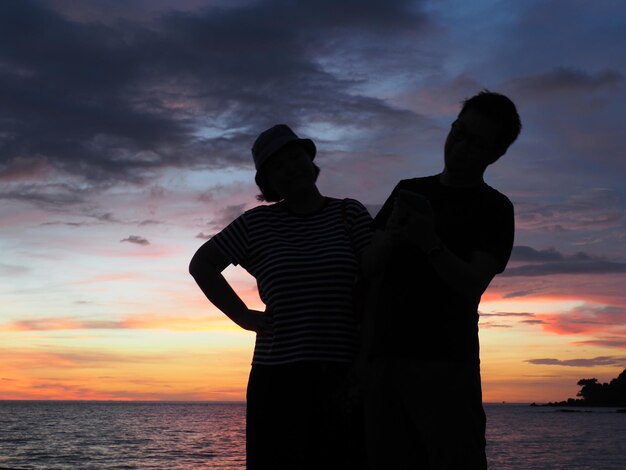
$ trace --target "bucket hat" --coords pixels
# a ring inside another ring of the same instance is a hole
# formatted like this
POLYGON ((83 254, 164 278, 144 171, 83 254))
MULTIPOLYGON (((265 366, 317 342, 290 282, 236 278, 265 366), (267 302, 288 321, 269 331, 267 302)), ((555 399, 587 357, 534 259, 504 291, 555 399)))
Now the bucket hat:
POLYGON ((295 142, 302 146, 307 151, 312 161, 315 157, 316 153, 316 146, 312 140, 299 138, 291 128, 284 124, 278 124, 262 132, 257 138, 251 150, 256 170, 258 171, 268 158, 286 145, 295 142))

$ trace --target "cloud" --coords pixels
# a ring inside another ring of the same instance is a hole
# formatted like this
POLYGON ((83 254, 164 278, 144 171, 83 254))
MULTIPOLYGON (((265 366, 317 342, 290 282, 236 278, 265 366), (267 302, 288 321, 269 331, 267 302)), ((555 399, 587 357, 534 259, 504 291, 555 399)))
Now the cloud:
POLYGON ((487 313, 479 312, 480 317, 506 317, 515 318, 528 317, 532 317, 536 314, 531 313, 519 312, 505 312, 491 313, 487 313))
POLYGON ((18 181, 29 180, 35 178, 45 178, 48 174, 48 163, 46 158, 40 157, 32 157, 16 156, 12 161, 12 165, 0 166, 0 181, 5 183, 18 181))
POLYGON ((626 335, 610 337, 600 337, 595 339, 584 341, 575 342, 574 344, 581 345, 587 345, 601 347, 617 348, 622 349, 626 349, 626 335))
MULTIPOLYGON (((385 71, 391 65, 382 52, 397 44, 397 54, 413 57, 405 45, 428 33, 430 20, 419 4, 408 0, 335 2, 328 0, 293 2, 273 0, 226 8, 219 6, 116 21, 79 21, 80 15, 65 15, 41 1, 0 2, 0 127, 0 179, 27 183, 0 194, 0 198, 13 198, 37 203, 66 204, 81 201, 85 194, 71 189, 74 180, 82 182, 84 191, 121 181, 144 184, 163 168, 250 166, 247 150, 256 133, 279 119, 295 126, 323 122, 332 127, 357 129, 360 145, 367 148, 368 140, 379 138, 375 128, 390 125, 398 135, 412 133, 426 120, 415 113, 393 107, 382 100, 357 91, 369 74, 376 75, 376 66, 385 71), (49 187, 43 177, 53 171, 71 179, 56 187, 49 187), (369 64, 367 71, 352 73, 347 68, 359 69, 364 60, 369 64), (368 132, 369 139, 364 139, 359 130, 368 132), (29 41, 16 41, 15 37, 28 37, 29 41)), ((395 67, 406 68, 408 63, 394 58, 395 67)))
POLYGON ((203 232, 199 232, 195 237, 195 238, 205 240, 207 240, 211 238, 216 234, 213 233, 207 234, 203 232))
POLYGON ((619 192, 612 189, 603 188, 590 190, 569 197, 565 202, 548 204, 522 203, 516 205, 516 224, 518 229, 533 231, 553 232, 586 231, 599 231, 619 227, 624 218, 624 213, 620 202, 621 196, 619 192))
POLYGON ((531 295, 539 293, 543 289, 539 288, 527 288, 529 289, 519 290, 503 294, 502 297, 505 299, 525 297, 531 296, 531 295))
POLYGON ((31 273, 32 272, 32 268, 25 266, 12 264, 0 263, 0 275, 6 276, 10 278, 14 276, 19 276, 31 273))
POLYGON ((138 226, 142 226, 155 225, 160 225, 164 223, 164 222, 158 220, 150 219, 146 219, 138 222, 136 222, 138 226))
POLYGON ((572 367, 589 367, 612 366, 624 366, 626 363, 626 357, 603 356, 586 359, 577 359, 561 360, 553 358, 543 358, 526 360, 526 362, 537 365, 554 365, 572 367))
POLYGON ((117 320, 101 320, 77 317, 45 317, 15 320, 0 326, 0 331, 24 332, 33 331, 65 331, 90 330, 151 329, 162 329, 174 331, 198 331, 210 329, 217 327, 235 328, 222 316, 198 315, 193 316, 177 315, 136 314, 117 320))
POLYGON ((68 317, 63 318, 57 317, 52 317, 48 318, 43 318, 23 320, 18 320, 11 322, 3 327, 0 327, 0 330, 11 331, 47 331, 70 330, 97 329, 113 329, 124 328, 123 322, 106 320, 90 320, 68 317))
POLYGON ((163 355, 118 353, 104 350, 73 350, 67 348, 63 350, 20 349, 19 351, 12 351, 5 348, 0 350, 3 356, 7 358, 7 363, 25 369, 37 369, 41 368, 48 369, 61 368, 65 369, 84 368, 92 368, 120 364, 141 363, 158 363, 170 358, 163 355))
MULTIPOLYGON (((537 250, 527 246, 515 246, 512 252, 511 259, 512 263, 529 262, 520 266, 511 266, 501 275, 505 277, 520 276, 543 276, 559 274, 610 274, 626 272, 626 263, 618 261, 612 261, 605 258, 591 255, 584 252, 579 252, 573 255, 566 256, 554 249, 542 250, 537 250)), ((511 297, 512 293, 507 295, 511 297)))
POLYGON ((223 229, 225 227, 238 217, 243 214, 246 209, 247 204, 235 204, 231 205, 228 205, 225 207, 216 211, 216 215, 208 224, 211 228, 219 230, 223 229))
POLYGON ((616 333, 626 334, 626 308, 621 306, 592 305, 586 304, 579 307, 574 308, 568 311, 556 314, 537 314, 535 317, 543 322, 543 328, 547 331, 561 335, 594 335, 616 333))
POLYGON ((45 182, 39 182, 37 183, 13 183, 3 184, 0 190, 0 200, 11 200, 25 202, 38 206, 55 209, 59 209, 82 202, 89 193, 83 186, 74 183, 62 182, 49 183, 45 182))
POLYGON ((479 312, 480 322, 480 329, 491 328, 512 328, 515 324, 511 322, 507 323, 497 323, 493 320, 501 320, 503 321, 514 320, 520 323, 528 323, 533 324, 536 320, 521 320, 525 318, 533 318, 536 314, 524 312, 501 312, 487 313, 479 312))
POLYGON ((514 246, 511 254, 510 261, 542 262, 551 261, 562 261, 564 256, 553 248, 545 250, 537 250, 527 246, 514 246))
POLYGON ((120 240, 120 242, 127 242, 144 246, 151 244, 148 240, 142 237, 135 235, 130 235, 130 236, 124 239, 120 240))
POLYGON ((507 269, 502 275, 506 277, 519 276, 544 276, 558 274, 601 274, 626 273, 626 263, 609 261, 601 258, 592 258, 584 253, 579 253, 561 263, 546 263, 538 265, 526 265, 507 269))
POLYGON ((535 97, 534 98, 557 94, 569 94, 573 93, 577 94, 593 92, 598 90, 602 90, 616 86, 624 81, 624 76, 617 70, 609 68, 598 72, 594 74, 578 68, 560 66, 545 72, 515 78, 508 84, 516 93, 527 98, 535 97))

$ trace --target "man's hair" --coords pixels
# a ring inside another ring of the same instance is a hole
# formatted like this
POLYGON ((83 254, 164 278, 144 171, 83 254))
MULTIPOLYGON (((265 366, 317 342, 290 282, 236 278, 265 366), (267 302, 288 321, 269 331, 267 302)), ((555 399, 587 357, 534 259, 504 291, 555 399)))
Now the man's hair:
MULTIPOLYGON (((261 201, 270 202, 278 202, 284 198, 279 194, 272 188, 270 184, 266 173, 262 166, 257 172, 255 176, 255 181, 261 193, 257 196, 257 200, 261 201)), ((313 164, 315 175, 316 182, 321 170, 314 162, 313 164)))
POLYGON ((516 140, 520 133, 522 126, 520 118, 515 105, 509 98, 501 94, 485 89, 476 95, 463 101, 459 117, 465 112, 470 109, 492 120, 501 126, 500 139, 503 154, 510 145, 516 140))

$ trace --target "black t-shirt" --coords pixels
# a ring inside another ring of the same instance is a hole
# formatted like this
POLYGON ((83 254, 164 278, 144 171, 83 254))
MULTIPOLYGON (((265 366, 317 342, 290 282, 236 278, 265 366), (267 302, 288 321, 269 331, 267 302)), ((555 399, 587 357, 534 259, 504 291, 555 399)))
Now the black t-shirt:
MULTIPOLYGON (((401 245, 394 248, 386 269, 378 298, 377 316, 384 354, 430 360, 440 360, 479 364, 478 324, 478 304, 467 300, 442 281, 422 253, 414 247, 401 245)), ((384 230, 393 207, 394 200, 399 190, 404 189, 418 193, 427 198, 433 210, 436 231, 446 248, 464 261, 469 262, 473 253, 478 251, 492 254, 498 262, 498 273, 503 271, 509 259, 513 243, 514 229, 513 207, 508 198, 486 184, 471 188, 457 188, 442 185, 438 175, 400 181, 373 222, 374 230, 384 230)))

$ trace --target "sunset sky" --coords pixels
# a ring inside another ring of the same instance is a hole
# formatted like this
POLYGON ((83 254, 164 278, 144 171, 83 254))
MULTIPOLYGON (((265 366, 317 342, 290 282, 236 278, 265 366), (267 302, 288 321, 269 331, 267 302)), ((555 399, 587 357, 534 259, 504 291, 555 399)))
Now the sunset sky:
MULTIPOLYGON (((507 94, 517 103, 524 127, 519 139, 485 176, 488 183, 509 196, 516 208, 515 248, 508 269, 494 280, 481 302, 480 337, 485 401, 537 402, 575 397, 580 377, 609 381, 626 367, 626 9, 623 1, 543 0, 385 0, 175 0, 0 1, 0 399, 243 400, 255 336, 234 326, 205 299, 186 270, 191 256, 202 243, 246 209, 257 205, 250 148, 258 132, 281 122, 318 143, 319 187, 326 196, 358 198, 374 216, 398 179, 440 172, 443 142, 462 100, 485 88, 507 94)), ((232 266, 225 273, 251 308, 262 308, 253 278, 232 266)))

